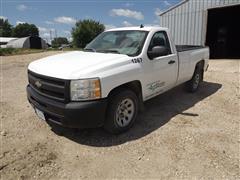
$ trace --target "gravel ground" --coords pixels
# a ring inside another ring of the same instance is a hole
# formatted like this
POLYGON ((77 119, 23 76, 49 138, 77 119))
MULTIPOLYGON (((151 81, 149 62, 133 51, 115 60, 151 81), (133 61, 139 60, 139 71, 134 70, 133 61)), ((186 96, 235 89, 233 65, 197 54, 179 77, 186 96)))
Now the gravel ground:
POLYGON ((33 110, 27 101, 25 88, 27 84, 27 65, 32 61, 42 57, 51 55, 59 52, 47 52, 35 54, 1 57, 1 129, 1 136, 0 173, 1 179, 101 179, 151 179, 201 179, 240 179, 240 171, 239 167, 240 159, 239 152, 240 148, 239 115, 240 110, 239 101, 239 81, 240 75, 239 60, 211 60, 209 70, 205 75, 205 81, 197 93, 193 94, 186 93, 181 86, 176 88, 145 103, 145 111, 141 113, 133 128, 128 132, 117 136, 108 134, 101 129, 77 130, 52 127, 37 118, 33 110))

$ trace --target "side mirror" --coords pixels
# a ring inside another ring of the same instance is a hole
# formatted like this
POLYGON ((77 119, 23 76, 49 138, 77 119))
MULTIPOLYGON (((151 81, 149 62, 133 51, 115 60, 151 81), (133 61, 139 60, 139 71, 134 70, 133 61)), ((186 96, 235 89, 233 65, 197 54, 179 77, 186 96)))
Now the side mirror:
POLYGON ((151 59, 153 59, 160 56, 164 56, 169 54, 169 49, 164 46, 157 46, 153 47, 151 51, 148 51, 148 57, 151 59))

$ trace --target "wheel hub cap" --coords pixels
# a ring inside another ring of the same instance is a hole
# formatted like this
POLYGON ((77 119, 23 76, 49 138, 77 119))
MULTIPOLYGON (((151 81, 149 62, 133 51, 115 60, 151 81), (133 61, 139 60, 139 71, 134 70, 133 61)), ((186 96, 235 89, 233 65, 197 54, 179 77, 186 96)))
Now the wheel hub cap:
POLYGON ((132 119, 134 114, 135 108, 133 100, 132 100, 129 98, 122 100, 119 104, 117 109, 116 116, 116 120, 117 124, 121 127, 125 127, 126 126, 130 123, 132 119))

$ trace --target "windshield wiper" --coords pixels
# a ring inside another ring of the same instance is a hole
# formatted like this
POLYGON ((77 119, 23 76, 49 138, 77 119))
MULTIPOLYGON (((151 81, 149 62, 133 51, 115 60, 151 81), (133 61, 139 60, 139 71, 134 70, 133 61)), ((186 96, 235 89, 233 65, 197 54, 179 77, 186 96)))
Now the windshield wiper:
POLYGON ((88 51, 95 52, 97 51, 93 48, 84 48, 84 51, 88 51))
POLYGON ((113 53, 122 54, 117 50, 105 49, 107 50, 98 50, 98 52, 111 53, 113 53))

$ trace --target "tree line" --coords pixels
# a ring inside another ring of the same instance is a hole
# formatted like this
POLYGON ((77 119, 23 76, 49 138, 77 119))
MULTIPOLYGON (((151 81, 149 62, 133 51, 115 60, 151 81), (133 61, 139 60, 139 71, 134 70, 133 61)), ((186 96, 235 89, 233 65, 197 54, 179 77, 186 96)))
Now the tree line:
POLYGON ((0 19, 0 36, 3 37, 18 37, 18 38, 30 36, 39 36, 39 31, 35 24, 31 24, 25 23, 16 25, 15 27, 10 24, 7 19, 0 19))
MULTIPOLYGON (((83 48, 97 36, 105 30, 105 26, 99 22, 89 19, 85 19, 87 20, 81 20, 77 21, 71 32, 72 38, 72 46, 76 47, 77 48, 83 48)), ((30 36, 39 36, 39 30, 36 25, 32 24, 25 23, 19 24, 15 26, 11 25, 7 19, 0 19, 0 37, 18 37, 18 38, 30 36)), ((53 39, 51 43, 53 47, 59 47, 63 45, 64 44, 69 44, 68 38, 64 37, 58 37, 53 39)))

